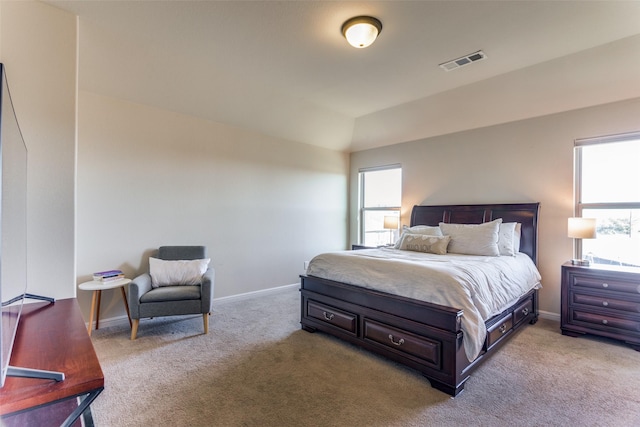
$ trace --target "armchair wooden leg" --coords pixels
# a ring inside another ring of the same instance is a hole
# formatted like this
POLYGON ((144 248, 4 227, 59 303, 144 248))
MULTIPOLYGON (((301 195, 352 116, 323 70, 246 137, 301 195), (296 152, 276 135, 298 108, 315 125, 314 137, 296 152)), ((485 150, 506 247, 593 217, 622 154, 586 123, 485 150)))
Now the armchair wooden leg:
POLYGON ((132 323, 131 338, 129 339, 134 340, 135 340, 137 335, 137 332, 139 324, 139 319, 132 319, 132 323))
POLYGON ((209 317, 210 313, 204 313, 203 315, 204 329, 204 333, 207 334, 208 334, 209 330, 209 317))

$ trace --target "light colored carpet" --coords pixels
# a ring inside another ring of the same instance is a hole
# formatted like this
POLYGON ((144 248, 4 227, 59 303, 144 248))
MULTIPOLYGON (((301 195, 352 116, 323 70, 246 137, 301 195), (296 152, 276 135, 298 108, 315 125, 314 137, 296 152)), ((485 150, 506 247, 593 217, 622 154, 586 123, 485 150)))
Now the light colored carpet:
POLYGON ((320 333, 310 334, 299 328, 299 292, 294 288, 240 301, 229 301, 215 305, 209 335, 202 335, 201 316, 163 318, 141 321, 137 341, 130 341, 128 324, 93 331, 93 341, 105 375, 105 389, 92 406, 96 427, 145 426, 351 426, 640 426, 640 353, 616 342, 601 339, 564 337, 560 333, 558 323, 545 320, 527 328, 473 374, 461 395, 454 399, 430 387, 429 382, 416 372, 320 333))

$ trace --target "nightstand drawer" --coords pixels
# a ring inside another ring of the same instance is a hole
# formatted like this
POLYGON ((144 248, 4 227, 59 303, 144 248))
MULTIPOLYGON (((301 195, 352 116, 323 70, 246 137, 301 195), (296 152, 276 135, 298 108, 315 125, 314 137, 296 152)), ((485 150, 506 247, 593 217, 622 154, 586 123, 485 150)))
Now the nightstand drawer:
POLYGON ((613 279, 605 277, 595 277, 577 274, 572 274, 571 279, 570 286, 575 289, 587 289, 612 291, 640 295, 640 281, 626 281, 617 279, 613 279))
POLYGON ((607 297, 610 295, 590 295, 574 292, 573 291, 571 301, 573 305, 582 305, 603 308, 618 311, 628 312, 632 314, 640 314, 640 302, 623 300, 607 297))
POLYGON ((356 333, 357 315, 337 309, 320 303, 314 302, 309 300, 307 303, 307 313, 309 317, 314 318, 323 322, 355 334, 356 333))
POLYGON ((572 309, 570 312, 570 316, 572 323, 578 325, 582 322, 585 326, 602 330, 612 330, 623 331, 626 333, 632 332, 636 334, 640 335, 640 321, 636 320, 626 319, 609 316, 576 309, 572 309))

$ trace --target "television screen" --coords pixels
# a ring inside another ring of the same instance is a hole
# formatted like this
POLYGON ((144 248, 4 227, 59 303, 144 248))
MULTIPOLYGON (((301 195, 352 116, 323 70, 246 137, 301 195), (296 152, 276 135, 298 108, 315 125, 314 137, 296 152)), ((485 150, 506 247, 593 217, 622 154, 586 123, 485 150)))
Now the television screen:
POLYGON ((2 370, 0 376, 0 388, 4 385, 16 332, 18 325, 27 284, 27 150, 14 111, 9 91, 4 65, 0 64, 1 85, 0 98, 0 195, 1 199, 0 208, 0 302, 2 300, 0 330, 0 366, 2 370))

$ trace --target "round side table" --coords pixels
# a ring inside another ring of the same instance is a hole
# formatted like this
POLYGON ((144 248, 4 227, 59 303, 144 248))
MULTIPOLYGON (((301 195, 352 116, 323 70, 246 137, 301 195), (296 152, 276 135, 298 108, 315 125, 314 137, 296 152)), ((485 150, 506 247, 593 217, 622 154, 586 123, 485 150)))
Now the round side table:
POLYGON ((101 291, 106 290, 120 288, 127 315, 129 319, 130 327, 132 323, 124 287, 130 283, 130 279, 122 278, 124 279, 120 279, 109 281, 90 281, 82 283, 79 286, 80 290, 93 291, 92 302, 91 306, 90 319, 88 323, 88 333, 91 337, 92 329, 92 325, 94 316, 94 312, 96 312, 95 330, 99 329, 99 316, 101 297, 101 291))

